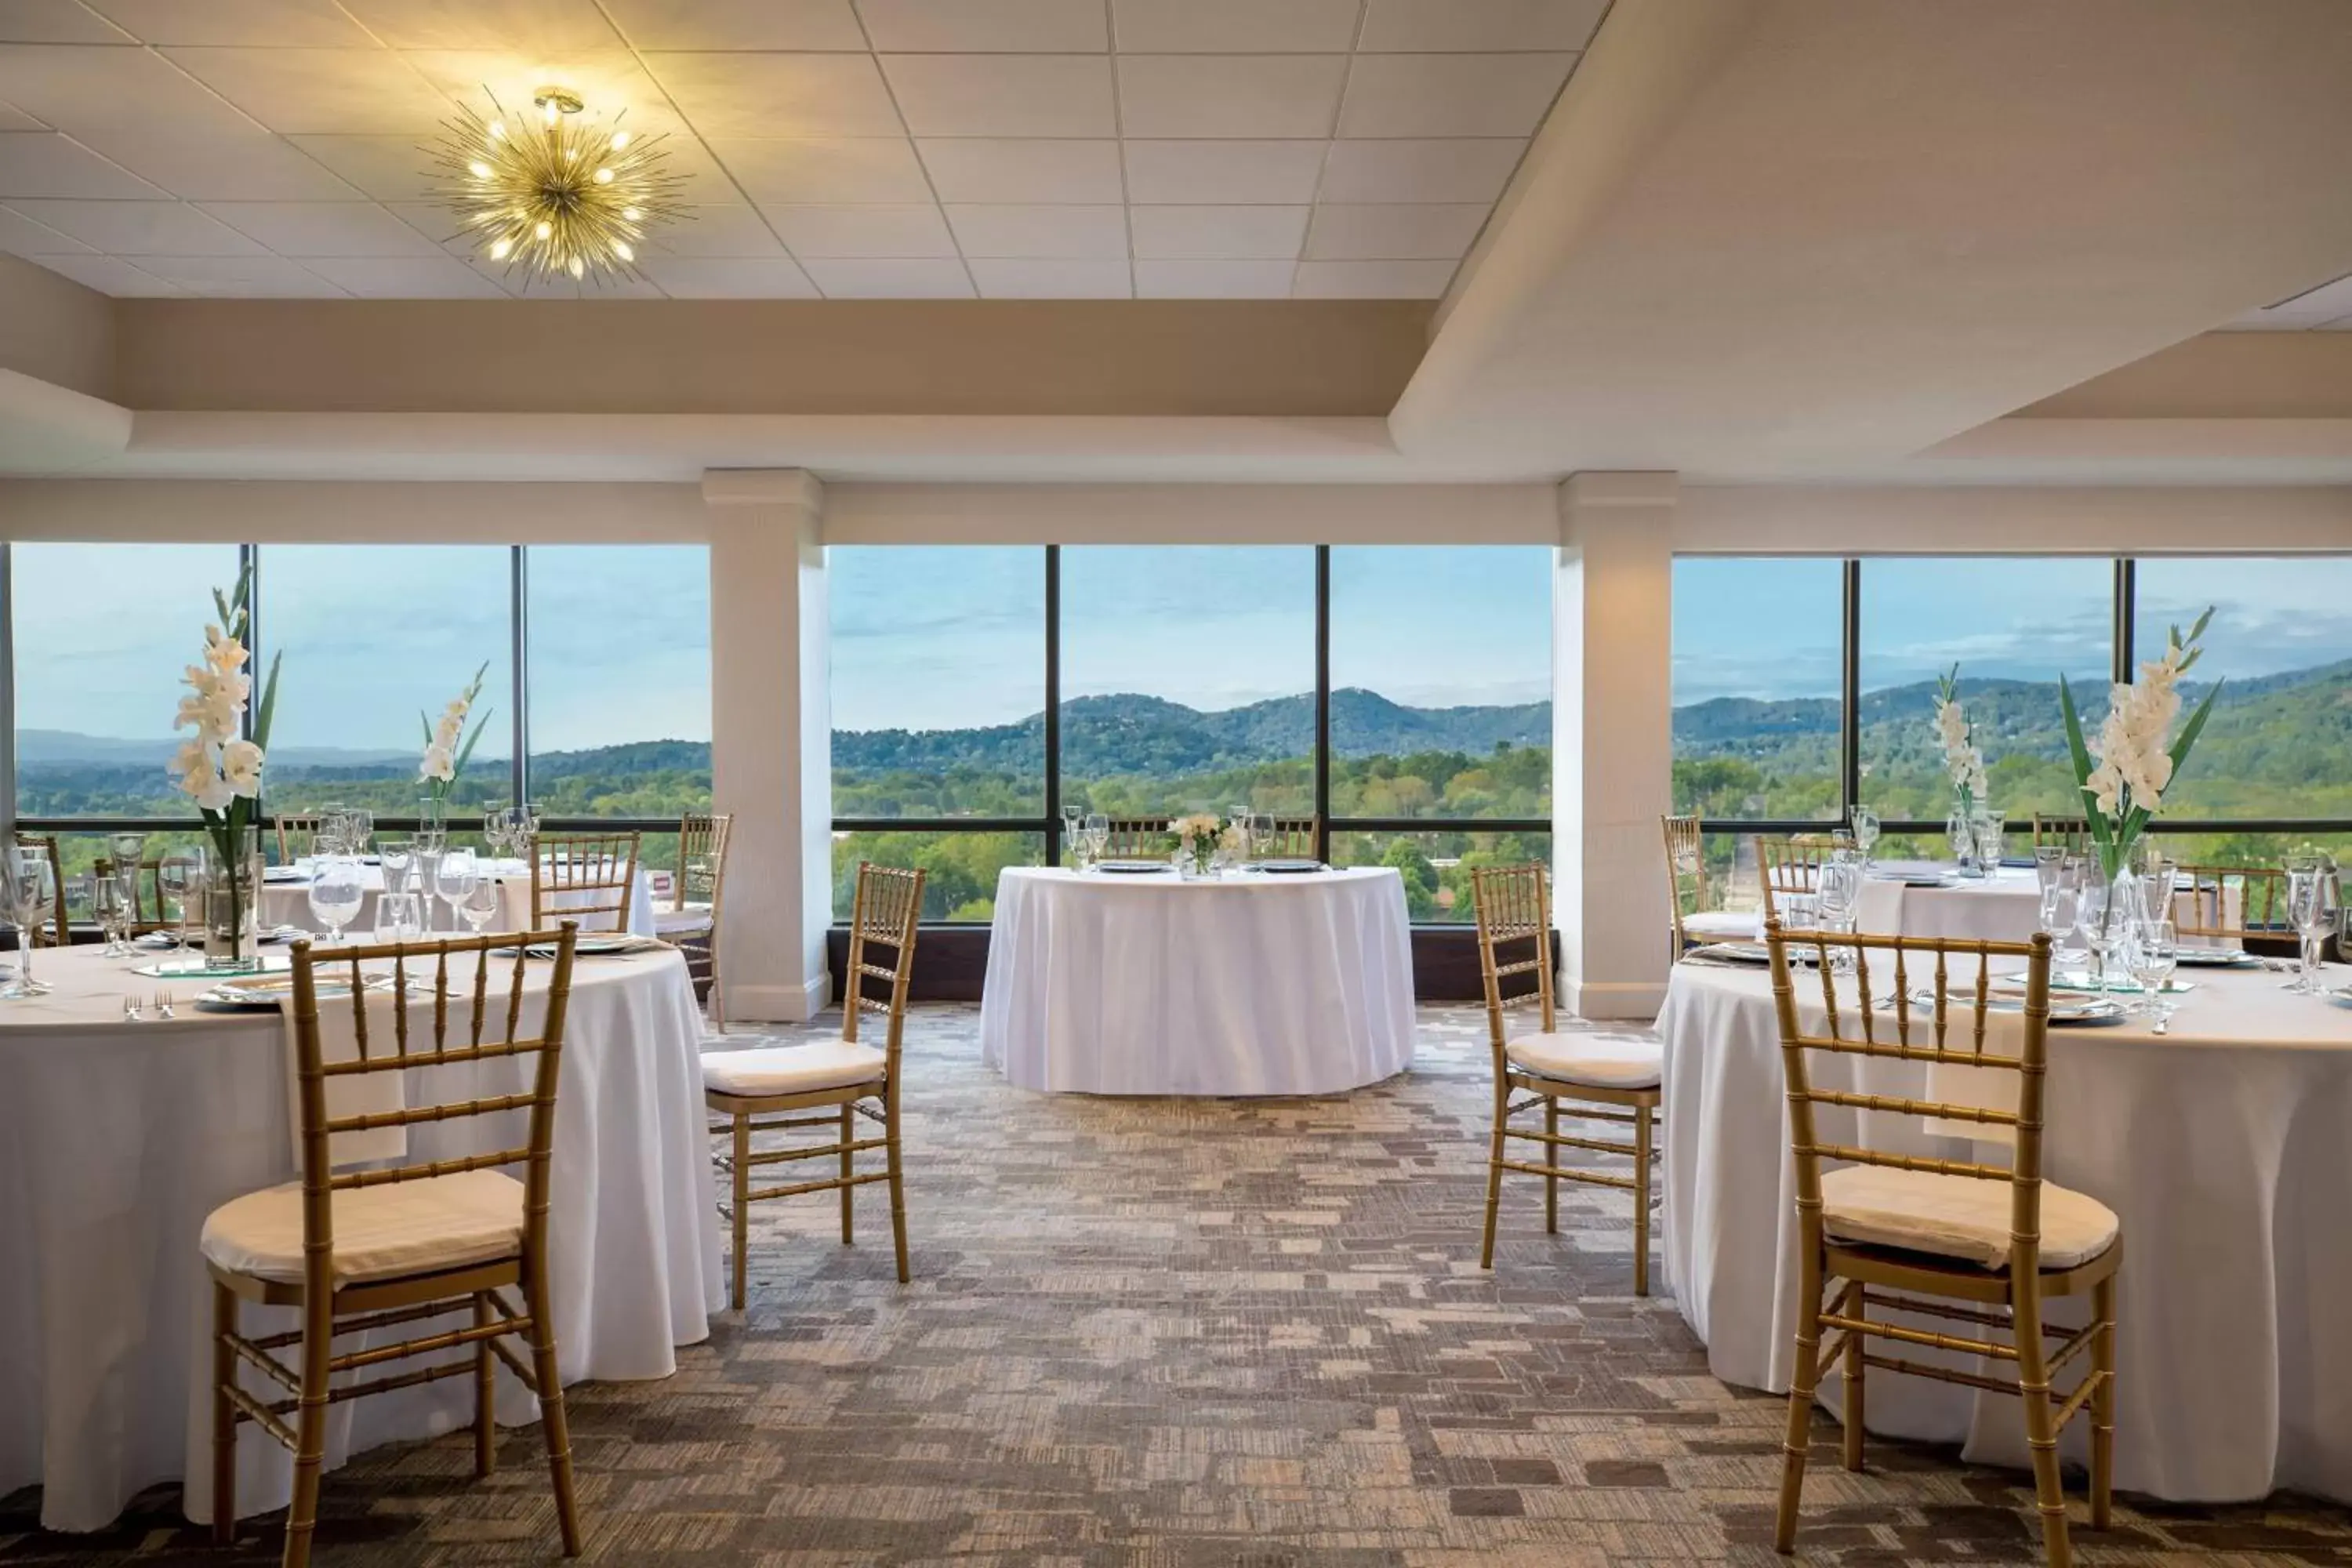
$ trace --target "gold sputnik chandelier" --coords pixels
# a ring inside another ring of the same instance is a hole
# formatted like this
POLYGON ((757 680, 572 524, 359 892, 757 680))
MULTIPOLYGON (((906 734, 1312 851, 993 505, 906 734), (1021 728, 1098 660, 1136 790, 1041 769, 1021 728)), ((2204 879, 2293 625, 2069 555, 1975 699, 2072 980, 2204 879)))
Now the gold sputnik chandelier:
POLYGON ((550 87, 534 95, 535 113, 516 121, 490 94, 492 115, 487 119, 465 105, 430 150, 446 182, 439 194, 462 217, 463 233, 479 241, 485 258, 539 279, 635 277, 638 253, 653 226, 679 216, 677 200, 684 177, 667 170, 661 134, 639 137, 618 124, 582 119, 583 100, 571 90, 550 87))

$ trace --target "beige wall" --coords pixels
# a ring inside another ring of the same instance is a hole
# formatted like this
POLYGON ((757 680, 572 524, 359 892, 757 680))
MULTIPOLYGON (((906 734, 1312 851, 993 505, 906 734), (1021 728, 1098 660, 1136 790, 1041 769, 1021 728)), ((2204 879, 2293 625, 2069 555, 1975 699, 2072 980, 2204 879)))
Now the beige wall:
POLYGON ((116 339, 114 301, 60 275, 12 256, 0 253, 0 366, 92 397, 111 398, 114 395, 116 339))

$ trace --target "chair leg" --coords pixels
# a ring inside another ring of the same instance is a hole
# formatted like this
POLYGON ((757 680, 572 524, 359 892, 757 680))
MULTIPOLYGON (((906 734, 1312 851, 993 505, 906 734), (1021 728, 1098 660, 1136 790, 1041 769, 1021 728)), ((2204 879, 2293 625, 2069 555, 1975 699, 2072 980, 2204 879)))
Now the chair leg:
POLYGON ((849 1147, 855 1137, 854 1106, 845 1102, 840 1109, 840 1124, 841 1150, 839 1156, 841 1225, 843 1245, 854 1244, 854 1186, 851 1182, 855 1167, 854 1156, 849 1147))
POLYGON ((581 1551, 581 1533, 573 1485, 573 1475, 567 1419, 558 1364, 557 1342, 552 1324, 544 1250, 534 1250, 526 1264, 526 1309, 530 1314, 533 1367, 564 1555, 577 1557, 581 1551))
POLYGON ((2102 1384, 2091 1399, 2092 1435, 2090 1521, 2093 1529, 2108 1529, 2111 1518, 2116 1396, 2115 1375, 2116 1279, 2112 1275, 2093 1287, 2094 1313, 2101 1325, 2091 1344, 2094 1373, 2102 1377, 2102 1384))
POLYGON ((224 1285, 214 1284, 213 1397, 212 1416, 213 1461, 212 1491, 213 1540, 216 1546, 226 1547, 234 1543, 236 1522, 236 1447, 238 1412, 226 1391, 237 1373, 237 1358, 226 1337, 237 1327, 238 1309, 236 1295, 224 1285))
MULTIPOLYGON (((1559 1132, 1559 1102, 1548 1096, 1545 1102, 1546 1163, 1548 1169, 1556 1172, 1559 1164, 1559 1146, 1548 1139, 1557 1137, 1559 1132)), ((1546 1178, 1546 1234, 1558 1234, 1558 1175, 1549 1173, 1546 1178)))
POLYGON ((2018 1291, 2012 1312, 2015 1340, 2019 1353, 2019 1379, 2048 1568, 2071 1568, 2071 1551, 2038 1294, 2032 1279, 2018 1291))
MULTIPOLYGON (((1842 1348, 1841 1367, 1844 1386, 1843 1407, 1843 1461, 1847 1471, 1861 1471, 1864 1468, 1865 1396, 1864 1335, 1848 1330, 1842 1348)), ((1861 1281, 1850 1281, 1841 1298, 1840 1315, 1858 1321, 1864 1320, 1866 1310, 1864 1289, 1861 1281)))
POLYGON ((301 1376, 292 1490, 286 1527, 282 1568, 307 1568, 314 1534, 325 1437, 332 1331, 331 1305, 325 1300, 306 1300, 301 1376))
POLYGON ((732 1122, 731 1194, 732 1197, 732 1310, 740 1311, 746 1310, 749 1182, 751 1121, 748 1113, 736 1111, 732 1122))
POLYGON ((1784 1449, 1784 1467, 1776 1522, 1775 1549, 1785 1555, 1793 1550, 1807 1457, 1812 1404, 1819 1373, 1820 1301, 1823 1283, 1817 1217, 1810 1217, 1803 1229, 1799 1300, 1801 1314, 1795 1343, 1796 1357, 1790 1392, 1784 1449))
MULTIPOLYGON (((487 1478, 495 1471, 495 1362, 488 1339, 475 1342, 475 1471, 478 1478, 487 1478)), ((473 1316, 476 1328, 488 1328, 495 1321, 488 1291, 476 1291, 473 1298, 473 1316)))
POLYGON ((709 941, 709 1010, 714 1033, 724 1036, 727 1026, 719 963, 719 947, 717 930, 714 925, 709 941))
POLYGON ((910 1279, 901 1163, 901 1148, 898 1086, 894 1079, 886 1090, 885 1104, 886 1151, 888 1191, 898 1282, 906 1284, 910 1279))
POLYGON ((1634 1289, 1637 1296, 1648 1296, 1649 1235, 1652 1175, 1652 1112, 1649 1107, 1635 1107, 1635 1175, 1633 1229, 1634 1249, 1634 1289))
POLYGON ((1506 1144, 1506 1128, 1508 1110, 1508 1083, 1497 1078, 1494 1125, 1490 1143, 1489 1171, 1481 1258, 1481 1268, 1492 1269, 1506 1144))

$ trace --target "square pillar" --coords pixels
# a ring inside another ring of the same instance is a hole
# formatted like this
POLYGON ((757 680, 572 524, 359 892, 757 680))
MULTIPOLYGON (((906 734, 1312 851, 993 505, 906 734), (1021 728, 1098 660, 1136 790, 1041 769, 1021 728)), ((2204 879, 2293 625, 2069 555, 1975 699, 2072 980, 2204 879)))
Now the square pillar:
POLYGON ((1671 665, 1672 537, 1679 481, 1672 472, 1583 472, 1570 477, 1559 489, 1561 540, 1554 582, 1554 916, 1561 944, 1561 999, 1570 1010, 1587 1018, 1650 1019, 1661 1007, 1667 972, 1667 908, 1658 819, 1671 805, 1671 665))
POLYGON ((710 538, 714 809, 733 814, 721 963, 729 1021, 803 1021, 821 1013, 830 1001, 825 935, 831 923, 830 738, 827 598, 823 533, 824 487, 802 470, 711 470, 702 479, 710 538))

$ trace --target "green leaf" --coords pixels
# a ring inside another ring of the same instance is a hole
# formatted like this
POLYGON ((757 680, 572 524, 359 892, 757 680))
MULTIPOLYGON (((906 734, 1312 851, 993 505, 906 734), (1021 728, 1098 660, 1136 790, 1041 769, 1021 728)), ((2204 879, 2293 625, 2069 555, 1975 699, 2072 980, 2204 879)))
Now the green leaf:
POLYGON ((255 710, 252 735, 255 743, 266 752, 268 746, 268 738, 272 724, 283 653, 282 649, 273 657, 259 704, 255 710))
POLYGON ((421 729, 425 743, 428 748, 433 742, 434 734, 432 722, 424 710, 420 709, 419 713, 421 729))
POLYGON ((2107 820, 2096 804, 2096 797, 2087 782, 2093 769, 2077 708, 2067 679, 2062 674, 2060 682, 2062 708, 2068 746, 2079 793, 2084 805, 2086 826, 2102 854, 2103 863, 2114 851, 2107 820))
POLYGON ((452 783, 461 777, 474 749, 481 735, 492 710, 486 710, 476 721, 454 762, 452 783))

